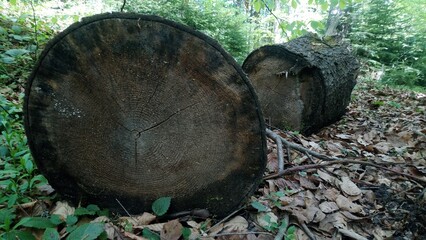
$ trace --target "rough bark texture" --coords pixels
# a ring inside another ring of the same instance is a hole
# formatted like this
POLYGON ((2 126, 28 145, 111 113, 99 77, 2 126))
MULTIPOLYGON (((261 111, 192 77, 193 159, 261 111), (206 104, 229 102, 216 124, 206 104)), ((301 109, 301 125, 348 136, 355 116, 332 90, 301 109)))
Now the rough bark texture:
POLYGON ((254 51, 248 56, 243 65, 243 69, 248 75, 258 95, 262 110, 271 125, 281 128, 296 130, 304 134, 310 134, 337 120, 344 114, 349 103, 352 89, 355 85, 359 64, 348 48, 347 44, 334 44, 325 42, 310 35, 302 37, 281 45, 271 45, 262 47, 254 51))
POLYGON ((245 75, 233 59, 212 39, 187 27, 153 16, 114 13, 93 16, 71 26, 50 42, 43 53, 28 82, 25 103, 25 125, 30 147, 37 165, 57 191, 77 201, 81 199, 117 210, 122 210, 116 200, 117 198, 131 214, 150 210, 151 203, 158 197, 172 196, 171 211, 182 211, 197 208, 207 209, 217 216, 223 216, 242 204, 258 185, 265 167, 265 142, 264 124, 255 93, 245 75))

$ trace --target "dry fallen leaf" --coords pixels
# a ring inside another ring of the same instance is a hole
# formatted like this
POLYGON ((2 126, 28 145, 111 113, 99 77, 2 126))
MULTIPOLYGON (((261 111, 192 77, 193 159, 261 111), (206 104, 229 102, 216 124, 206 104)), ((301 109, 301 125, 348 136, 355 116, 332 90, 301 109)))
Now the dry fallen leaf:
POLYGON ((142 215, 135 218, 137 223, 137 225, 147 225, 149 224, 156 219, 156 216, 150 213, 146 212, 145 211, 142 215))
POLYGON ((339 209, 339 208, 335 202, 321 202, 323 203, 319 204, 319 208, 320 208, 322 212, 327 213, 331 213, 339 209))
POLYGON ((358 213, 362 211, 362 206, 351 202, 350 200, 342 195, 339 195, 336 199, 336 203, 338 207, 342 210, 348 211, 352 213, 358 213))
POLYGON ((309 206, 308 208, 303 211, 303 213, 306 218, 308 222, 306 223, 313 222, 317 223, 323 220, 326 216, 320 209, 314 206, 309 206))
POLYGON ((270 223, 278 223, 278 218, 274 213, 270 212, 261 212, 257 214, 256 213, 256 218, 257 222, 262 228, 266 228, 272 224, 270 223))
POLYGON ((347 227, 347 223, 346 218, 339 212, 335 212, 337 213, 329 214, 319 223, 319 229, 323 231, 331 233, 336 228, 345 228, 347 227))
POLYGON ((240 216, 236 216, 229 221, 224 224, 223 229, 224 227, 223 232, 242 232, 246 231, 248 227, 248 223, 246 219, 240 216))
POLYGON ((341 177, 341 181, 339 184, 340 189, 345 193, 351 196, 361 195, 361 190, 351 181, 349 177, 341 177))
POLYGON ((301 187, 305 188, 306 189, 314 190, 317 189, 317 188, 314 183, 309 180, 309 179, 304 177, 300 177, 299 180, 301 187))
POLYGON ((182 234, 183 225, 178 221, 180 220, 175 219, 164 224, 163 228, 160 233, 160 235, 161 239, 174 240, 178 240, 182 234))
POLYGON ((67 216, 75 214, 74 213, 76 208, 69 206, 70 205, 66 202, 57 201, 55 206, 51 212, 51 215, 59 215, 63 221, 65 221, 67 217, 67 216))

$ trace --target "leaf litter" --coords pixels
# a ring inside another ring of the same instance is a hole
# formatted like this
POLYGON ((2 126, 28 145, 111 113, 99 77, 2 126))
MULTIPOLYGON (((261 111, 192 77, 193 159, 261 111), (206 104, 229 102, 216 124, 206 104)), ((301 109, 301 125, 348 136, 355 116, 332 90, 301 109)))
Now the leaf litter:
MULTIPOLYGON (((285 169, 297 167, 298 171, 292 171, 285 175, 278 175, 278 162, 276 145, 273 140, 268 140, 268 157, 265 179, 245 207, 224 219, 201 219, 186 215, 169 219, 161 218, 147 212, 139 216, 115 217, 102 217, 88 216, 79 220, 78 224, 89 227, 88 222, 105 224, 104 229, 108 239, 181 239, 274 239, 282 230, 286 239, 336 239, 340 238, 365 239, 425 239, 426 233, 426 95, 412 92, 405 92, 388 88, 378 88, 372 83, 361 81, 355 89, 347 114, 339 121, 310 136, 305 136, 289 131, 274 130, 275 133, 290 142, 330 158, 324 159, 284 146, 285 169), (352 160, 356 161, 342 164, 336 163, 320 166, 331 159, 352 160), (370 163, 382 166, 376 167, 365 163, 370 163), (306 165, 317 166, 310 168, 306 165)), ((52 202, 40 200, 21 206, 22 216, 41 216, 47 211, 52 215, 57 215, 60 221, 66 221, 68 216, 72 216, 76 210, 65 202, 52 202)), ((160 216, 167 210, 154 205, 153 212, 160 216)), ((64 229, 57 229, 63 239, 67 236, 64 229)), ((80 231, 88 231, 84 227, 80 231)), ((162 201, 170 200, 165 197, 162 201)))

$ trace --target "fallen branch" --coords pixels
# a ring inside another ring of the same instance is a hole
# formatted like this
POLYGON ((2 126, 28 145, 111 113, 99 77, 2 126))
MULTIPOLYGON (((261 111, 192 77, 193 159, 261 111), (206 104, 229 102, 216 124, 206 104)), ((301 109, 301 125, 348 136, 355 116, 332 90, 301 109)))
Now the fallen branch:
MULTIPOLYGON (((275 141, 275 142, 277 146, 277 151, 278 165, 278 169, 279 171, 283 171, 284 169, 284 162, 283 153, 282 138, 277 134, 271 130, 270 129, 266 129, 266 133, 268 137, 275 141)), ((287 153, 290 157, 290 153, 289 151, 287 153)))
POLYGON ((305 223, 301 223, 301 225, 300 225, 305 234, 307 235, 310 240, 316 240, 316 237, 315 236, 308 227, 305 223))
MULTIPOLYGON (((312 156, 322 160, 329 161, 325 163, 303 165, 290 168, 284 170, 279 167, 278 173, 273 174, 265 176, 262 180, 266 180, 282 176, 309 169, 318 169, 337 164, 350 164, 348 163, 356 164, 372 166, 386 171, 401 175, 426 184, 426 180, 412 175, 394 170, 381 165, 364 161, 345 159, 334 157, 330 157, 316 152, 303 147, 297 144, 288 141, 271 130, 267 128, 266 131, 267 135, 277 143, 277 153, 283 152, 281 143, 284 143, 287 147, 298 151, 305 154, 310 158, 312 156), (280 141, 274 139, 278 139, 279 137, 280 141), (280 144, 278 147, 278 142, 280 144)), ((279 164, 281 160, 283 165, 283 158, 278 156, 279 164)), ((287 153, 290 155, 290 152, 287 153)))
POLYGON ((274 235, 268 232, 232 232, 230 233, 222 233, 213 235, 203 236, 199 237, 202 238, 213 238, 217 237, 226 236, 243 235, 248 235, 252 234, 265 235, 273 236, 274 235))
POLYGON ((356 160, 343 159, 341 160, 336 160, 318 164, 311 164, 298 166, 286 169, 277 173, 268 175, 263 178, 263 180, 266 180, 291 174, 295 172, 297 172, 309 169, 318 169, 337 164, 356 164, 372 166, 386 171, 395 173, 412 179, 423 183, 426 184, 426 180, 406 173, 395 171, 397 170, 390 169, 384 166, 377 164, 364 161, 356 160))

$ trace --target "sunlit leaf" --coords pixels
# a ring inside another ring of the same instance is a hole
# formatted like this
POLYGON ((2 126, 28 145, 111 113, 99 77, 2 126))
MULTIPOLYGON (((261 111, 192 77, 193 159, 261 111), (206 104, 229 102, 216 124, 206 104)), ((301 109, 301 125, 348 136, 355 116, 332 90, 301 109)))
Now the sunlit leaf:
POLYGON ((263 2, 260 0, 254 0, 253 3, 253 7, 256 12, 260 12, 260 10, 261 10, 263 6, 263 2))
POLYGON ((340 9, 344 9, 346 6, 346 0, 340 0, 339 3, 339 7, 340 9))
POLYGON ((268 211, 268 207, 267 207, 259 202, 255 201, 256 202, 252 202, 251 205, 253 207, 259 211, 260 212, 264 212, 268 211))

